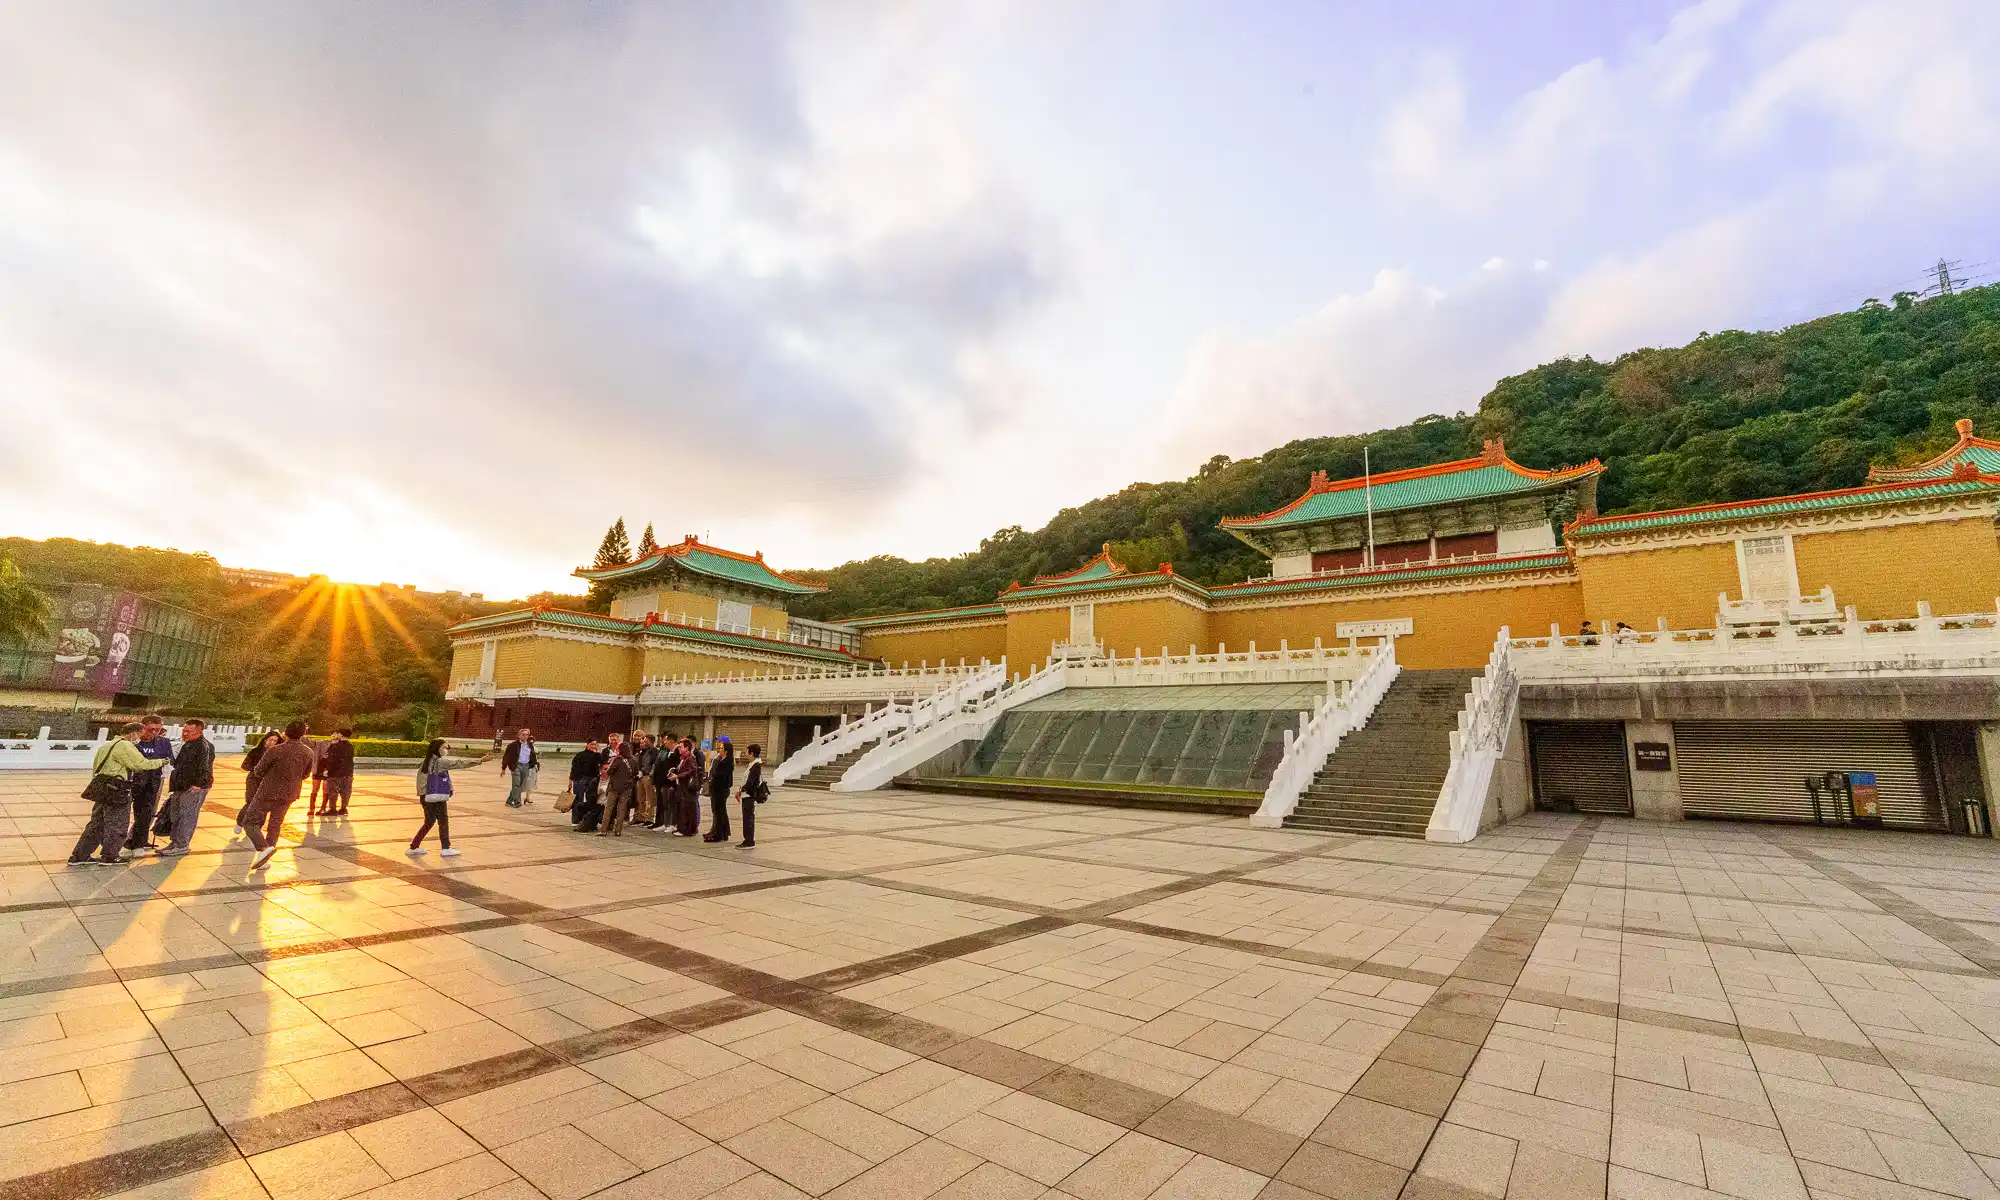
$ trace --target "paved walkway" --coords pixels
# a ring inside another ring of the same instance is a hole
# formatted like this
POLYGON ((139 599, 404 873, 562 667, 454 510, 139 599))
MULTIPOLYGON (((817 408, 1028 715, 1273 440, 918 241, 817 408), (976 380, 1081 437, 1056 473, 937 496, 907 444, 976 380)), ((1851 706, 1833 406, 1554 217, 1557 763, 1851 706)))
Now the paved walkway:
POLYGON ((1266 831, 1209 817, 894 793, 854 796, 780 790, 750 852, 635 831, 618 840, 573 835, 546 806, 515 814, 499 805, 498 772, 460 775, 456 860, 400 854, 418 816, 401 776, 363 776, 350 821, 298 825, 267 874, 223 840, 242 786, 229 770, 191 857, 120 870, 63 867, 84 810, 77 774, 0 774, 0 1195, 59 1200, 112 1196, 552 1200, 786 1196, 1154 1198, 1468 1196, 1994 1196, 2000 1163, 2000 851, 1993 842, 1739 826, 1532 817, 1463 847, 1266 831))

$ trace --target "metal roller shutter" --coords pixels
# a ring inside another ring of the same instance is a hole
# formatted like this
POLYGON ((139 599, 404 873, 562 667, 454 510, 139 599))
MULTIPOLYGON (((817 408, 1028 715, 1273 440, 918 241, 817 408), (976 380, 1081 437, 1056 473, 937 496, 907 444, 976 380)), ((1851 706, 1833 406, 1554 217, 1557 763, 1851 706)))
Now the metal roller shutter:
POLYGON ((1927 798, 1922 767, 1908 724, 1896 722, 1741 721, 1725 722, 1681 721, 1674 724, 1676 758, 1684 811, 1688 816, 1813 822, 1812 802, 1803 784, 1805 777, 1833 771, 1874 771, 1885 825, 1934 831, 1946 828, 1942 812, 1927 798))
POLYGON ((1530 750, 1533 762, 1536 800, 1541 808, 1613 815, 1631 815, 1630 775, 1623 726, 1621 722, 1537 722, 1530 725, 1530 750))

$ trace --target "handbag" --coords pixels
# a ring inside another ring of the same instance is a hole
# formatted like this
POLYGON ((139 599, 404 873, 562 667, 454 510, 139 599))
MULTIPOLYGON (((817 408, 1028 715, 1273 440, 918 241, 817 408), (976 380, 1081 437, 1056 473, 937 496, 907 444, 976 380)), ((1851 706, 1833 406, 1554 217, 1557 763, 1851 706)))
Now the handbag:
POLYGON ((105 774, 93 774, 80 796, 92 802, 114 805, 131 803, 132 791, 129 779, 105 774))
POLYGON ((164 836, 171 837, 173 832, 173 817, 174 805, 170 803, 161 803, 152 824, 151 833, 155 836, 164 836))
POLYGON ((555 811, 562 812, 571 812, 575 801, 575 794, 574 783, 566 787, 560 798, 554 804, 555 811))

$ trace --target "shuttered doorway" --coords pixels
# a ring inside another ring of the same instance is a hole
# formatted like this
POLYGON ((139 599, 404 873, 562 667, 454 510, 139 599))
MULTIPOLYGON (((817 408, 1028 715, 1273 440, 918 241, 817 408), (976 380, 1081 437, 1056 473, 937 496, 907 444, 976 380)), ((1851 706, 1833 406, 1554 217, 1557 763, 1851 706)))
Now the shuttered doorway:
POLYGON ((1623 725, 1619 722, 1574 722, 1533 722, 1529 729, 1536 802, 1542 809, 1626 816, 1632 813, 1628 760, 1623 725))
POLYGON ((1815 814, 1803 779, 1833 771, 1874 771, 1885 826, 1944 831, 1943 810, 1928 796, 1919 754, 1908 724, 1900 722, 1740 721, 1725 722, 1676 721, 1673 728, 1683 811, 1691 817, 1813 822, 1815 814))

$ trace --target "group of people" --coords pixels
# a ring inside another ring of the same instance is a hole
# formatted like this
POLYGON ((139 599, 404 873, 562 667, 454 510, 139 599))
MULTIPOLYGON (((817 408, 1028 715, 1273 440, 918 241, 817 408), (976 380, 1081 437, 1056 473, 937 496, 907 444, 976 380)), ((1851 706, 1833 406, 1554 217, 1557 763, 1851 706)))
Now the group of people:
MULTIPOLYGON (((162 717, 150 714, 127 725, 95 755, 85 796, 92 800, 92 812, 67 861, 72 865, 117 865, 150 855, 177 857, 188 853, 201 811, 214 782, 215 745, 206 737, 206 724, 196 718, 183 722, 178 745, 167 738, 162 717), (156 836, 169 838, 164 848, 155 843, 156 836)), ((307 723, 294 720, 282 732, 268 731, 245 756, 246 802, 235 818, 236 837, 248 837, 256 853, 251 869, 264 869, 275 854, 284 820, 308 779, 318 777, 331 805, 335 797, 343 814, 352 789, 353 755, 349 731, 342 730, 324 747, 306 741, 307 723)))
MULTIPOLYGON (((732 837, 729 805, 732 789, 741 805, 742 849, 755 847, 755 808, 768 797, 759 745, 749 744, 741 788, 735 787, 736 757, 729 737, 719 737, 707 756, 691 737, 674 738, 636 731, 628 737, 614 732, 604 742, 592 736, 571 760, 567 788, 557 807, 569 811, 572 831, 617 837, 633 826, 721 844, 732 837), (710 800, 711 818, 709 832, 701 834, 699 799, 705 788, 710 800)), ((524 728, 505 748, 501 770, 511 773, 510 807, 526 803, 539 762, 529 730, 524 728)))
MULTIPOLYGON (((187 854, 203 805, 214 784, 215 749, 201 720, 184 721, 178 745, 166 737, 163 717, 150 715, 126 726, 95 755, 85 797, 92 801, 91 815, 68 859, 70 865, 118 865, 148 855, 175 857, 187 854)), ((728 804, 735 777, 735 753, 728 737, 720 737, 707 757, 692 739, 637 733, 589 740, 572 760, 562 808, 570 813, 573 831, 620 837, 629 825, 691 837, 700 834, 699 796, 706 786, 713 812, 705 842, 724 843, 732 837, 728 804)), ((303 720, 266 732, 244 757, 246 802, 236 816, 233 840, 247 837, 256 853, 251 870, 265 869, 275 855, 284 821, 309 780, 315 782, 308 815, 345 816, 352 796, 355 754, 351 731, 343 728, 322 744, 311 743, 303 720)), ((422 844, 435 827, 443 856, 458 856, 450 841, 448 804, 453 792, 451 772, 489 759, 449 756, 443 737, 430 741, 416 771, 416 795, 424 818, 407 851, 412 857, 428 853, 422 844)), ((510 776, 509 807, 528 805, 541 761, 529 728, 506 746, 500 767, 510 776)), ((754 847, 755 807, 770 795, 762 776, 761 746, 752 744, 740 790, 744 848, 754 847)))

